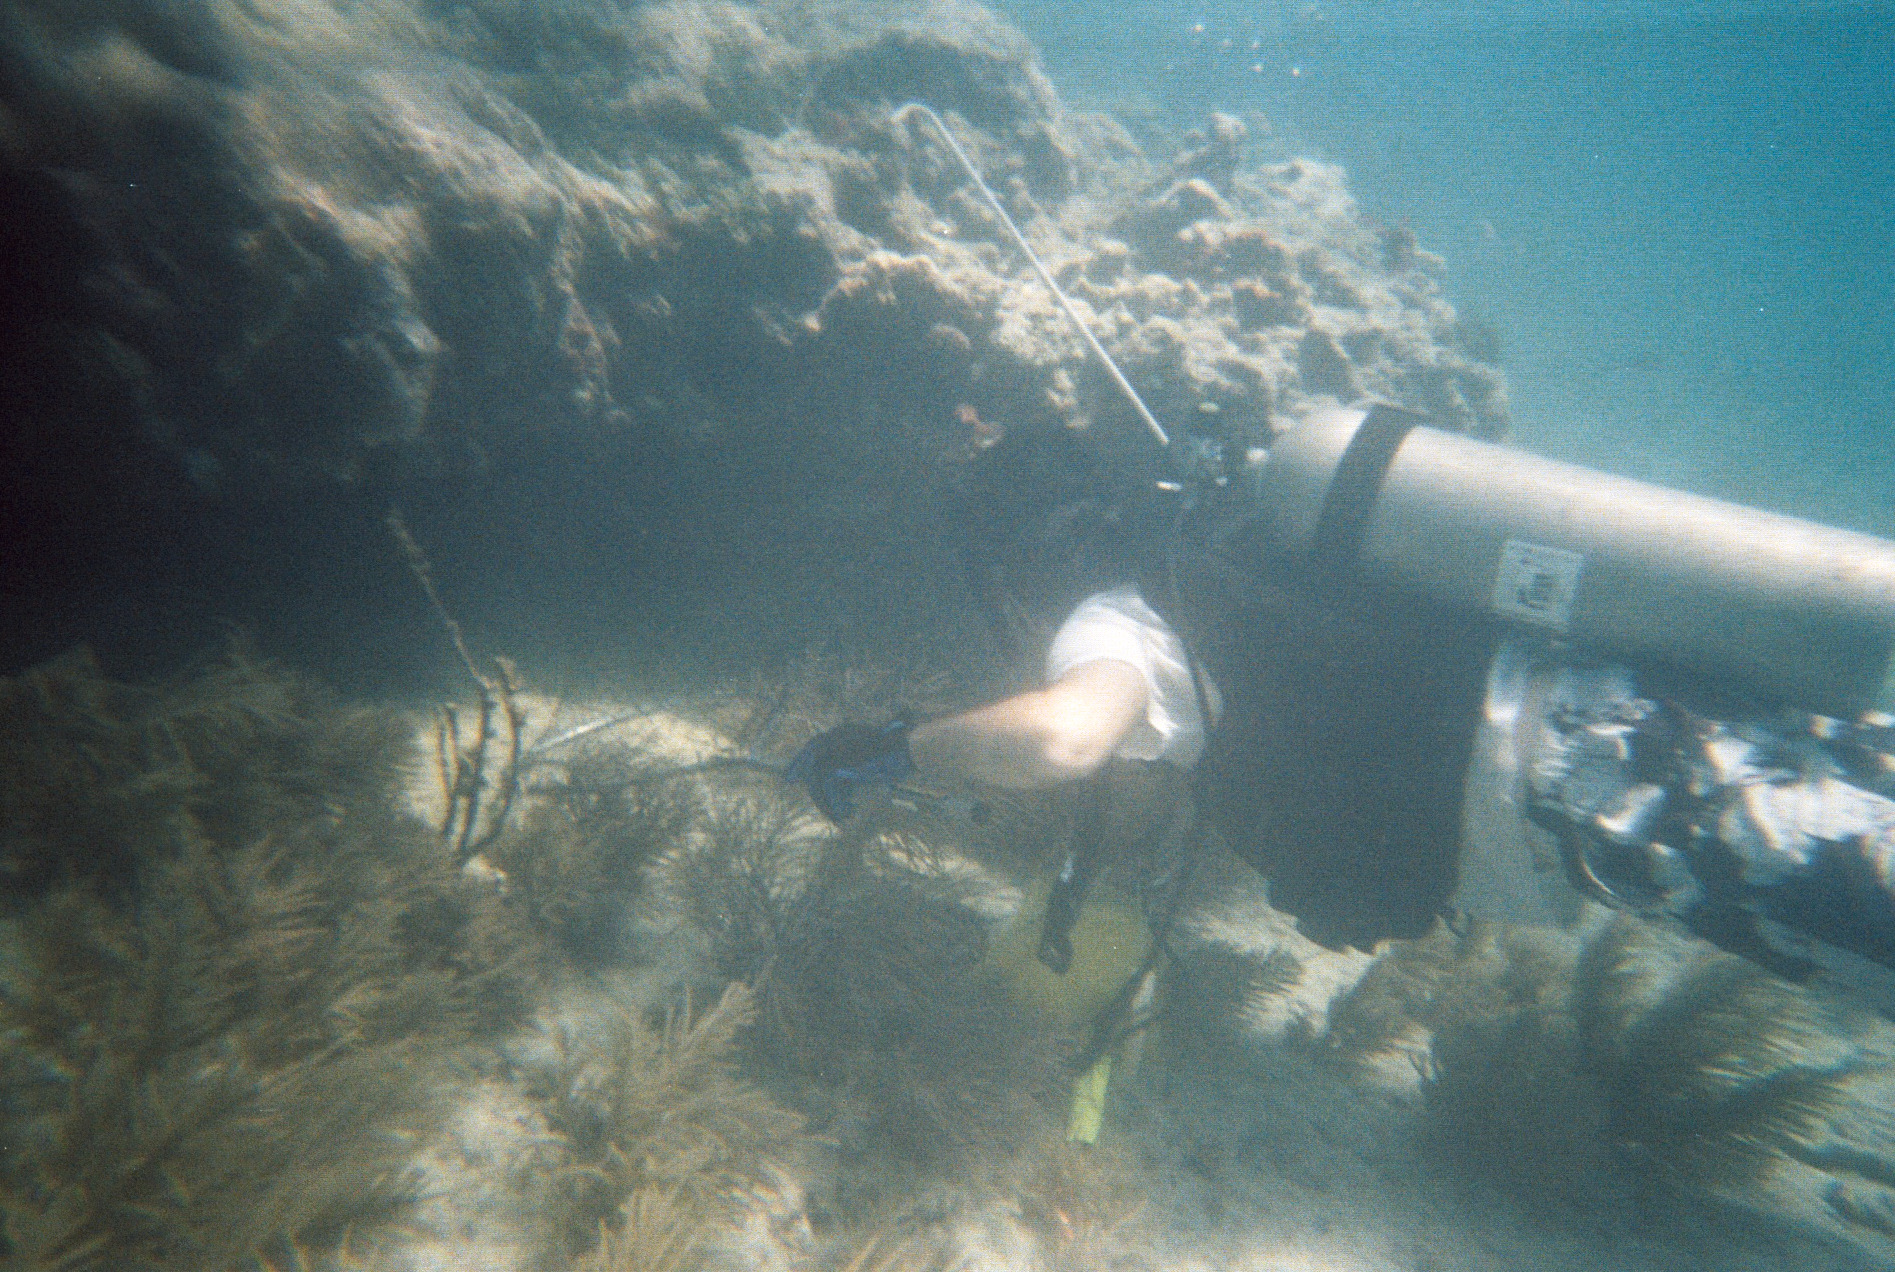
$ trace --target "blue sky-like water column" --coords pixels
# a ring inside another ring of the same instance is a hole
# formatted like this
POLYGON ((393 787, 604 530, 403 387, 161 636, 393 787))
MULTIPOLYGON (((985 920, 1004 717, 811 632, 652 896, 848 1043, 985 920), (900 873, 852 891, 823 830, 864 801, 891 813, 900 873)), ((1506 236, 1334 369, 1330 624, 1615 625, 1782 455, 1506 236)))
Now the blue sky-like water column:
POLYGON ((1516 442, 1556 457, 1886 535, 1895 535, 1895 130, 1895 15, 1889 4, 1459 4, 1395 3, 1017 5, 1007 10, 1040 43, 1050 74, 1074 99, 1169 124, 1186 125, 1214 109, 1255 112, 1270 122, 1268 146, 1342 161, 1367 212, 1412 227, 1423 245, 1448 257, 1450 297, 1497 335, 1514 396, 1516 442))

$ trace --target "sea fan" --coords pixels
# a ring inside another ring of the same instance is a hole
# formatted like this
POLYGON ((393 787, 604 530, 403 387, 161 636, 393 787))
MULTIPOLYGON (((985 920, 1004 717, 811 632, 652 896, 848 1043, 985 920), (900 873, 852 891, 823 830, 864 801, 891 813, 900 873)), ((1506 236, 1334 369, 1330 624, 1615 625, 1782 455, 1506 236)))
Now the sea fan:
POLYGON ((1795 1155, 1820 1138, 1837 1111, 1848 1103, 1848 1087, 1862 1063, 1838 1009, 1748 961, 1680 934, 1630 918, 1620 918, 1590 944, 1575 977, 1574 1010, 1588 1058, 1611 1095, 1617 1133, 1649 1154, 1663 1170, 1688 1181, 1719 1186, 1755 1179, 1786 1152, 1795 1155))
POLYGON ((392 811, 406 723, 395 713, 346 710, 302 683, 240 654, 198 676, 167 685, 127 686, 105 680, 88 658, 75 654, 0 687, 0 734, 12 740, 0 778, 17 918, 0 993, 0 1033, 6 1037, 0 1126, 5 1252, 15 1266, 39 1269, 222 1268, 375 1214, 400 1200, 406 1144, 432 1121, 441 1065, 457 1045, 518 1019, 533 940, 495 896, 463 881, 437 835, 392 811))
POLYGON ((778 1165, 798 1154, 803 1121, 737 1075, 738 1039, 754 1020, 754 999, 742 983, 729 986, 715 1007, 693 1020, 687 1009, 655 1027, 628 1013, 610 1013, 559 1039, 560 1060, 549 1077, 548 1123, 565 1140, 569 1156, 556 1182, 569 1210, 566 1226, 574 1247, 583 1247, 604 1227, 609 1237, 592 1257, 596 1267, 644 1266, 624 1258, 685 1259, 696 1242, 734 1221, 744 1208, 743 1199, 770 1185, 778 1165))

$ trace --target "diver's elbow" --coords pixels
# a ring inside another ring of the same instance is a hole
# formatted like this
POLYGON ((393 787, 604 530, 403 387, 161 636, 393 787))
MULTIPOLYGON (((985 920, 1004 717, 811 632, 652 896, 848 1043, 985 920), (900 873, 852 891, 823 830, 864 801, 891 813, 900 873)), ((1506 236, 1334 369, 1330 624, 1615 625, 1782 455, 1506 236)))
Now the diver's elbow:
POLYGON ((1050 780, 1060 784, 1082 780, 1093 775, 1101 768, 1112 753, 1111 742, 1081 731, 1056 730, 1047 739, 1041 753, 1041 762, 1050 780))

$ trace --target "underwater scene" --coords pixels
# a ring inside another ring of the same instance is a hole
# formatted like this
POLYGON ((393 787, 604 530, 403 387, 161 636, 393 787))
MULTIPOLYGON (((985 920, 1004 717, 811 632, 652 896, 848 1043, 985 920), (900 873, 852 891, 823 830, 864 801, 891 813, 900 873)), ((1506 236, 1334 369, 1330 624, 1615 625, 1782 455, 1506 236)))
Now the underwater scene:
POLYGON ((1113 1269, 1158 1272, 1852 1272, 1895 1267, 1895 7, 1855 3, 979 3, 944 0, 0 0, 0 1268, 34 1272, 925 1272, 1113 1269))

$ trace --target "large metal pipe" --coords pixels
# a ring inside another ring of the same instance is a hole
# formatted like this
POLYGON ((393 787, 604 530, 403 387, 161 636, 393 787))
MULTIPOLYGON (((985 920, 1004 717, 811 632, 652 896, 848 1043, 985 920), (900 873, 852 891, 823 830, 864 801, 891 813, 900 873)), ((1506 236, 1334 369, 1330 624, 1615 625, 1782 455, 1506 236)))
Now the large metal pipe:
POLYGON ((1630 480, 1427 427, 1404 413, 1378 405, 1321 412, 1277 438, 1261 476, 1260 511, 1270 541, 1298 565, 1341 587, 1393 588, 1565 638, 1577 645, 1625 658, 1657 660, 1745 687, 1821 714, 1851 719, 1888 701, 1895 654, 1895 542, 1630 480))

